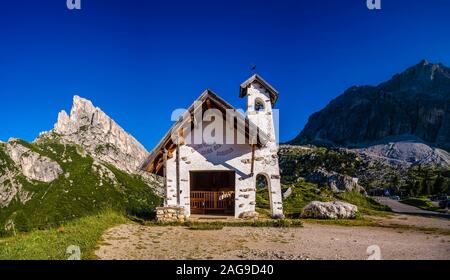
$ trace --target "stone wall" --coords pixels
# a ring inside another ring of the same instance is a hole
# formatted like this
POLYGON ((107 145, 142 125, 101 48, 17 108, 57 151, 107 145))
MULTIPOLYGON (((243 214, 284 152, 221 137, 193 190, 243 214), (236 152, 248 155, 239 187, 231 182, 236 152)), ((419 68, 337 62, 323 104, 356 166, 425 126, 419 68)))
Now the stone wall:
POLYGON ((156 218, 158 222, 184 222, 186 219, 185 212, 183 207, 169 206, 165 207, 160 207, 156 208, 156 218))

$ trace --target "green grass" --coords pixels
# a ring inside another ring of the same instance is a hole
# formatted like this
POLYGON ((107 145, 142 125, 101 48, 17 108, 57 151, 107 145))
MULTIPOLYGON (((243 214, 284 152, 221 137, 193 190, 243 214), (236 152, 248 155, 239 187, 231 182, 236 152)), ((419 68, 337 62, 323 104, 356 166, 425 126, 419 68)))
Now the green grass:
MULTIPOLYGON (((25 232, 37 229, 47 229, 56 227, 68 221, 95 214, 107 209, 112 209, 118 212, 148 218, 152 215, 154 208, 161 204, 161 200, 139 176, 126 173, 106 164, 105 168, 114 174, 116 181, 100 176, 98 171, 94 170, 94 159, 81 153, 82 148, 74 145, 64 145, 55 140, 48 140, 37 143, 28 143, 18 139, 16 142, 42 155, 50 158, 58 163, 65 172, 59 178, 50 183, 46 183, 28 180, 22 175, 16 175, 15 180, 23 185, 23 190, 32 194, 31 200, 24 204, 15 198, 7 207, 0 209, 0 236, 11 235, 13 230, 6 231, 4 225, 12 221, 16 232, 25 232)), ((8 158, 2 151, 0 146, 0 156, 8 158)))
POLYGON ((316 185, 302 181, 295 184, 283 186, 286 190, 289 186, 292 190, 292 194, 288 198, 284 200, 283 204, 284 210, 286 217, 293 218, 299 218, 301 214, 302 209, 309 203, 313 201, 331 201, 332 199, 331 193, 326 190, 320 190, 316 185))
POLYGON ((70 255, 66 253, 67 248, 72 245, 79 246, 81 250, 81 255, 82 259, 90 259, 95 258, 93 253, 104 231, 111 227, 128 221, 124 216, 112 211, 106 211, 96 215, 86 217, 63 224, 60 228, 56 229, 40 230, 27 233, 22 233, 12 237, 0 239, 0 260, 66 260, 70 255))
POLYGON ((296 148, 295 147, 290 149, 282 149, 279 154, 280 160, 280 167, 282 171, 282 179, 284 183, 295 183, 299 177, 305 177, 307 176, 319 168, 324 168, 327 170, 332 170, 338 173, 347 175, 353 177, 357 177, 357 173, 360 168, 365 166, 364 162, 360 160, 359 156, 355 153, 342 150, 338 150, 316 147, 308 149, 296 148))
MULTIPOLYGON (((301 216, 302 209, 308 204, 313 201, 320 201, 325 202, 338 200, 350 203, 356 205, 360 214, 364 215, 381 216, 388 216, 390 211, 389 207, 380 204, 371 198, 355 192, 333 193, 329 190, 324 188, 320 188, 315 184, 310 183, 303 181, 296 182, 298 183, 287 185, 283 185, 283 191, 290 187, 293 193, 287 198, 283 200, 284 212, 287 218, 299 219, 301 216)), ((256 200, 257 211, 265 217, 270 215, 270 206, 268 196, 267 189, 261 189, 257 191, 256 200)))
POLYGON ((380 204, 371 198, 355 192, 344 192, 335 195, 336 198, 343 201, 356 205, 358 207, 358 211, 363 214, 377 216, 384 216, 389 215, 390 209, 389 207, 380 204))
POLYGON ((255 194, 256 200, 256 212, 258 212, 262 218, 270 218, 271 214, 270 207, 269 193, 267 187, 265 188, 257 188, 256 195, 255 194))
POLYGON ((280 168, 282 171, 282 183, 293 183, 297 182, 298 178, 306 177, 319 168, 335 172, 352 177, 359 178, 359 184, 365 188, 368 192, 372 189, 377 188, 395 188, 399 187, 410 196, 438 194, 442 192, 445 193, 450 191, 450 171, 446 168, 435 166, 415 166, 408 168, 399 168, 393 165, 371 160, 367 160, 356 153, 343 149, 326 148, 310 146, 306 147, 296 146, 292 146, 288 148, 282 146, 279 153, 280 168))
POLYGON ((417 207, 424 210, 433 211, 438 211, 441 209, 440 208, 431 203, 427 198, 409 198, 399 201, 405 204, 417 207))
POLYGON ((6 171, 6 169, 15 169, 14 167, 14 163, 5 152, 5 144, 1 143, 0 144, 0 163, 1 161, 0 168, 0 174, 3 174, 4 171, 6 171))
POLYGON ((144 225, 149 226, 183 226, 188 228, 192 230, 220 230, 226 227, 274 227, 278 228, 303 227, 303 221, 296 219, 263 219, 259 220, 243 221, 238 220, 232 221, 217 221, 201 222, 189 221, 183 222, 163 223, 151 221, 144 222, 144 225))

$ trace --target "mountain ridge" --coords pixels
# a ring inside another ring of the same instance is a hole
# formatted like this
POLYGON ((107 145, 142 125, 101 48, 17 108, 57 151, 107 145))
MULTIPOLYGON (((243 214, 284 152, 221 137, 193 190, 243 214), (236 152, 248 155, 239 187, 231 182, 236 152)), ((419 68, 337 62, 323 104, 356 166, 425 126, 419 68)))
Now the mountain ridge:
POLYGON ((59 113, 58 120, 52 130, 42 133, 31 143, 13 137, 6 142, 0 142, 0 235, 9 235, 16 232, 53 227, 70 220, 94 214, 104 210, 113 210, 136 216, 143 217, 152 215, 153 209, 161 204, 161 182, 158 178, 140 170, 140 166, 149 153, 134 137, 129 134, 99 108, 95 106, 88 100, 75 95, 70 117, 65 111, 59 113))
POLYGON ((305 127, 299 135, 288 143, 293 144, 307 144, 353 148, 361 148, 403 140, 416 141, 434 147, 450 151, 450 69, 441 63, 434 64, 424 60, 418 64, 411 67, 376 86, 353 86, 334 99, 321 110, 311 115, 305 127))

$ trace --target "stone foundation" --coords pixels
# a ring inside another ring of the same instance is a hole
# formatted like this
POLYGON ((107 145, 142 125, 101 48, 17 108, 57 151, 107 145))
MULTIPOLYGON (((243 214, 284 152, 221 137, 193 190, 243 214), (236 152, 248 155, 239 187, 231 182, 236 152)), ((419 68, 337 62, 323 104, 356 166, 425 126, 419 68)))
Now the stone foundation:
POLYGON ((185 211, 183 207, 169 206, 165 207, 160 207, 156 208, 156 218, 158 222, 182 222, 186 221, 185 211))

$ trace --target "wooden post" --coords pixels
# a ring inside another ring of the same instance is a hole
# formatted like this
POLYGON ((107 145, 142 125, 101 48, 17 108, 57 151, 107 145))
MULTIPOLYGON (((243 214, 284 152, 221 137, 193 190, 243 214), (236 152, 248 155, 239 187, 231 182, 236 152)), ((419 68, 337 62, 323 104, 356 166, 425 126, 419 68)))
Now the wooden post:
POLYGON ((213 205, 214 209, 217 209, 218 208, 217 203, 218 199, 217 192, 212 193, 214 194, 214 207, 213 205))
POLYGON ((164 184, 165 200, 165 204, 167 204, 168 193, 167 192, 167 162, 168 152, 166 148, 164 148, 163 161, 163 168, 164 184))
POLYGON ((254 174, 255 157, 255 149, 256 147, 253 143, 252 147, 252 151, 251 166, 251 171, 250 176, 253 176, 254 174))
POLYGON ((180 148, 179 141, 180 143, 179 134, 178 132, 177 136, 176 141, 177 139, 176 152, 176 182, 177 200, 177 205, 180 206, 180 166, 180 148))

